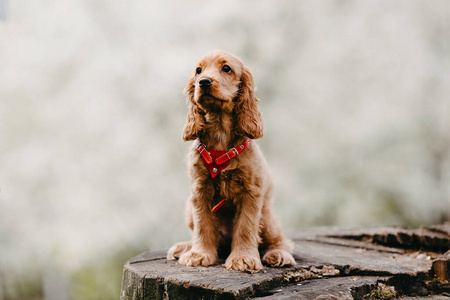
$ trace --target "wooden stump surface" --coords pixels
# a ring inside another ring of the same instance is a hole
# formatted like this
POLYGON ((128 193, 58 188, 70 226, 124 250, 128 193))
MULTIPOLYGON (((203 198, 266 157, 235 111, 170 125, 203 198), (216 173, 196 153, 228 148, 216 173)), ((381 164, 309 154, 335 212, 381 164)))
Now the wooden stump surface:
POLYGON ((410 231, 400 227, 385 227, 352 229, 334 228, 320 228, 291 232, 290 237, 295 243, 294 257, 298 263, 293 267, 277 268, 264 267, 260 272, 252 273, 226 270, 221 264, 209 267, 187 267, 165 259, 167 250, 145 252, 127 261, 124 268, 121 300, 168 299, 341 299, 391 299, 395 298, 410 299, 423 297, 425 299, 450 299, 449 267, 450 263, 450 224, 443 224, 410 231))

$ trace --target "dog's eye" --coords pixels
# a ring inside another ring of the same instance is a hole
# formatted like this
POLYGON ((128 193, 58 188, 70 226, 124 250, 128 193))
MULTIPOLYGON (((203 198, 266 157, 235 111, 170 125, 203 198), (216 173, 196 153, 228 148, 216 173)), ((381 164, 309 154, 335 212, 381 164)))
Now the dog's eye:
POLYGON ((203 71, 202 70, 199 66, 196 70, 196 74, 199 74, 203 71))
POLYGON ((222 67, 222 71, 226 73, 230 73, 231 72, 231 68, 227 65, 225 65, 222 67))

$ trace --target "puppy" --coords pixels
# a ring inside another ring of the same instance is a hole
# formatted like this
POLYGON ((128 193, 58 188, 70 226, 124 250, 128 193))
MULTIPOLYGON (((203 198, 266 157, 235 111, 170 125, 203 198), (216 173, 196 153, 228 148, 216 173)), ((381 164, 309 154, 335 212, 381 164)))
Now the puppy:
POLYGON ((271 206, 273 187, 266 162, 260 149, 253 140, 263 137, 263 121, 257 106, 259 100, 254 93, 254 84, 252 74, 239 58, 223 51, 216 50, 208 53, 202 57, 186 87, 188 107, 187 119, 183 131, 183 137, 185 141, 195 140, 189 154, 189 172, 191 180, 191 188, 186 207, 186 222, 193 232, 193 241, 177 243, 169 249, 167 259, 179 259, 179 263, 188 266, 207 266, 217 264, 219 255, 227 257, 224 266, 228 269, 244 271, 256 271, 262 269, 262 262, 273 267, 294 265, 295 261, 291 253, 293 245, 283 234, 271 206))

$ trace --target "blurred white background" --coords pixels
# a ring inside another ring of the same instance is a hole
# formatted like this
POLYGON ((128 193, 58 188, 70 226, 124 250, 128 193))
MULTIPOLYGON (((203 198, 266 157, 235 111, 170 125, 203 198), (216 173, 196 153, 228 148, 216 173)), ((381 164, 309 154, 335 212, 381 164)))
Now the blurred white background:
POLYGON ((124 260, 144 250, 165 248, 177 241, 190 239, 184 220, 184 204, 189 188, 186 159, 189 144, 180 139, 186 113, 183 89, 199 58, 212 49, 226 50, 240 57, 253 72, 266 126, 266 136, 259 141, 275 179, 275 207, 285 229, 327 225, 402 225, 413 227, 450 220, 450 2, 445 0, 361 1, 340 0, 324 1, 117 1, 66 0, 62 1, 15 1, 4 2, 7 11, 0 9, 0 77, 0 299, 118 299, 124 260))

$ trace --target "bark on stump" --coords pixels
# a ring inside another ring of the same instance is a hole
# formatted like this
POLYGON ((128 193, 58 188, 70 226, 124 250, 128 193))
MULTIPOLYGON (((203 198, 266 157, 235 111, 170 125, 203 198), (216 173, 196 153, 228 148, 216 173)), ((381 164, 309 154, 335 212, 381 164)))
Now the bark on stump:
POLYGON ((282 268, 267 268, 255 273, 249 273, 225 270, 220 264, 212 267, 187 267, 165 259, 166 250, 145 252, 125 263, 122 287, 121 300, 174 299, 246 299, 250 298, 265 299, 391 299, 399 297, 403 299, 416 299, 422 297, 429 299, 450 299, 449 269, 450 263, 450 224, 443 224, 411 231, 400 227, 385 227, 352 229, 336 228, 321 228, 297 231, 289 234, 295 243, 294 255, 297 263, 294 267, 282 268))

